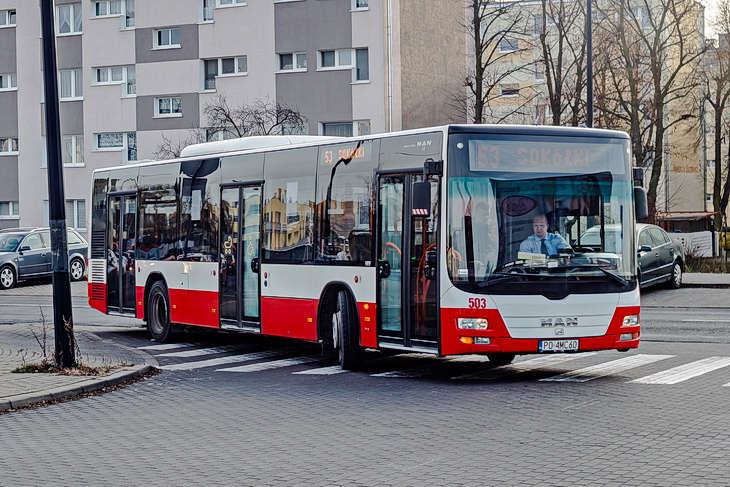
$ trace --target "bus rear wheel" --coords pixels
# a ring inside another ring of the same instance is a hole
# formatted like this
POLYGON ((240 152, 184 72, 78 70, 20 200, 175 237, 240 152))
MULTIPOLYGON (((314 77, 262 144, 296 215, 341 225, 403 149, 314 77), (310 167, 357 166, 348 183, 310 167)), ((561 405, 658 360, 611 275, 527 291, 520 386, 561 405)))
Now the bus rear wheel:
POLYGON ((167 287, 161 280, 153 284, 150 291, 148 302, 147 319, 148 329, 153 339, 159 342, 169 341, 172 336, 172 325, 170 321, 170 311, 168 291, 167 287))
POLYGON ((343 370, 356 370, 361 367, 363 356, 363 351, 359 344, 358 330, 357 326, 356 315, 353 309, 352 299, 347 291, 342 290, 338 292, 336 300, 336 307, 332 316, 332 331, 333 343, 338 353, 338 358, 340 365, 343 370))
POLYGON ((489 360, 489 362, 495 365, 507 365, 513 362, 517 354, 511 353, 507 353, 501 352, 503 353, 491 353, 486 355, 489 360))

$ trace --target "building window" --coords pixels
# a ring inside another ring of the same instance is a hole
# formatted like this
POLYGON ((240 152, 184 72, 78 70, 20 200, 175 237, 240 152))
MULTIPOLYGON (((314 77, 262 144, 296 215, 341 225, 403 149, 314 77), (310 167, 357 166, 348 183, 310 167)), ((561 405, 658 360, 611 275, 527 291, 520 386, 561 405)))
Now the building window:
POLYGON ((84 231, 87 227, 86 222, 86 204, 85 200, 66 200, 66 213, 67 223, 72 227, 78 230, 84 231))
POLYGON ((84 152, 83 135, 66 135, 61 137, 61 149, 62 161, 65 166, 84 166, 84 152))
POLYGON ((57 14, 56 18, 57 28, 57 32, 59 35, 68 34, 77 34, 82 32, 82 11, 80 3, 75 3, 73 4, 61 5, 57 7, 57 14))
POLYGON ((519 96, 520 89, 518 84, 500 84, 500 97, 515 97, 519 96))
POLYGON ((173 28, 171 29, 154 30, 154 43, 153 48, 157 49, 176 48, 181 47, 180 42, 180 28, 173 28))
POLYGON ((707 168, 710 169, 714 169, 715 167, 715 160, 713 159, 708 159, 706 165, 707 168))
POLYGON ((355 49, 356 59, 356 66, 354 72, 354 77, 355 81, 365 81, 369 80, 369 67, 368 48, 362 49, 355 49))
POLYGON ((0 201, 0 219, 19 219, 19 201, 0 201))
POLYGON ((124 151, 124 156, 123 162, 133 161, 137 161, 137 149, 136 132, 128 133, 100 133, 94 135, 95 145, 94 150, 99 151, 124 151))
POLYGON ((351 49, 325 50, 319 52, 318 69, 325 70, 353 69, 353 81, 365 81, 369 80, 369 72, 368 49, 365 48, 361 49, 351 49))
POLYGON ((368 2, 369 4, 368 0, 352 0, 351 9, 354 10, 367 10, 369 7, 368 2))
POLYGON ((83 78, 81 69, 74 69, 72 70, 63 70, 59 72, 59 78, 60 90, 59 97, 61 101, 66 100, 78 100, 83 98, 83 78))
POLYGON ((216 77, 223 76, 247 75, 247 56, 240 56, 238 57, 232 57, 208 60, 204 60, 203 64, 204 78, 204 90, 215 90, 216 87, 215 82, 216 77))
POLYGON ((19 151, 18 138, 12 137, 7 137, 5 138, 0 138, 0 155, 17 154, 19 151))
POLYGON ((92 85, 108 85, 115 84, 122 85, 122 96, 130 96, 136 94, 136 70, 135 66, 112 66, 108 67, 93 68, 93 80, 92 85))
POLYGON ((507 53, 516 52, 518 49, 518 40, 514 39, 502 39, 499 44, 499 53, 507 53))
POLYGON ((16 25, 16 10, 0 10, 0 27, 11 27, 16 25))
POLYGON ((714 200, 714 197, 712 193, 706 193, 706 201, 708 204, 712 204, 714 200))
POLYGON ((155 98, 155 117, 182 117, 182 101, 181 97, 164 97, 162 98, 155 98))
POLYGON ((124 0, 123 11, 124 12, 123 19, 123 28, 131 28, 135 27, 136 23, 135 5, 134 0, 124 0))
POLYGON ((92 2, 92 17, 94 18, 118 16, 122 14, 122 0, 104 0, 102 1, 96 1, 92 2))
POLYGON ((334 136, 349 137, 359 135, 369 135, 371 130, 370 125, 370 121, 366 120, 361 121, 343 122, 332 122, 322 123, 320 127, 320 134, 326 136, 334 136))
POLYGON ((238 6, 247 5, 247 4, 246 0, 217 0, 216 3, 217 3, 216 7, 223 7, 238 6))
POLYGON ((201 0, 201 9, 200 13, 202 22, 210 22, 214 20, 214 12, 215 0, 201 0))
POLYGON ((305 52, 300 52, 298 53, 291 53, 279 54, 279 71, 307 71, 307 56, 305 52))
POLYGON ((0 91, 13 90, 17 90, 17 76, 14 72, 13 74, 0 74, 0 91))
POLYGON ((537 62, 534 66, 534 81, 545 81, 545 64, 541 62, 537 62))

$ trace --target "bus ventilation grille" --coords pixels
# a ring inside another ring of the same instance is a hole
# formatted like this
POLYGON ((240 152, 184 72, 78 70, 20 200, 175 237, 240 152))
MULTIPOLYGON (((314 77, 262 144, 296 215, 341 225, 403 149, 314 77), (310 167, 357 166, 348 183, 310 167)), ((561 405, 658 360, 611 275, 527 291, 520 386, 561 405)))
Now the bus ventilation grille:
POLYGON ((106 269, 103 261, 90 260, 89 263, 89 274, 90 278, 89 283, 105 284, 106 269))
POLYGON ((102 284, 92 284, 88 287, 90 287, 90 292, 89 294, 92 301, 105 301, 105 286, 102 284))

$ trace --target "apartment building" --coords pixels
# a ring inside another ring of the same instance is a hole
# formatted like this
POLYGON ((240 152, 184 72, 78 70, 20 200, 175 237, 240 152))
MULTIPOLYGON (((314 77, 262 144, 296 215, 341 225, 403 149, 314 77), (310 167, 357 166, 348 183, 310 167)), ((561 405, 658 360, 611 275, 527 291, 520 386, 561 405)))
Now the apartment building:
MULTIPOLYGON (((220 136, 215 127, 207 127, 202 107, 224 94, 230 106, 246 105, 259 100, 271 100, 296 108, 306 119, 305 125, 289 128, 303 133, 348 136, 428 126, 466 119, 452 107, 453 94, 459 91, 466 55, 462 20, 465 12, 460 2, 424 2, 417 0, 56 0, 54 7, 67 223, 85 232, 88 220, 87 202, 93 169, 151 159, 165 139, 176 142, 196 133, 206 140, 220 136)), ((0 227, 47 225, 48 207, 39 0, 0 0, 0 227)))

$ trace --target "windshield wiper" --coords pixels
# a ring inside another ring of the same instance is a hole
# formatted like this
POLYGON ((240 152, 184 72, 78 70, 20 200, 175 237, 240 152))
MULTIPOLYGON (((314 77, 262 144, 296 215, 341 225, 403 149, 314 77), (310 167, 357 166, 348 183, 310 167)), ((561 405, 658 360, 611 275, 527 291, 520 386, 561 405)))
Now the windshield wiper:
POLYGON ((559 268, 564 269, 576 269, 585 268, 596 269, 600 271, 607 276, 611 278, 620 284, 624 287, 629 287, 629 282, 620 276, 608 270, 603 266, 599 264, 569 264, 564 266, 560 266, 559 268))

